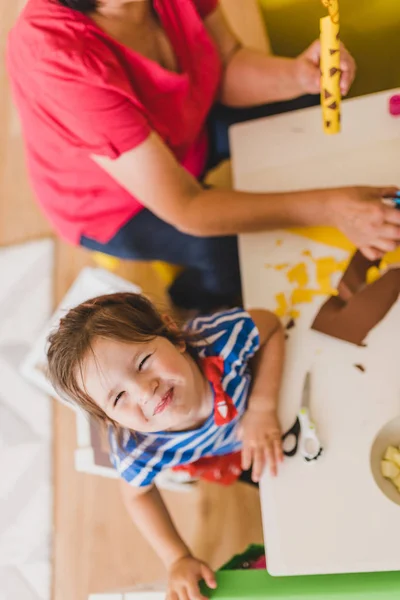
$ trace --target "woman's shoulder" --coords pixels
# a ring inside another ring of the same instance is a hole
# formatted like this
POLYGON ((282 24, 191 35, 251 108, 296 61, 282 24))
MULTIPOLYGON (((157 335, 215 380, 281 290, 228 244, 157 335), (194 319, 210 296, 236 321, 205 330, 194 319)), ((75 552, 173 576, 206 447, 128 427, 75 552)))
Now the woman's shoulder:
POLYGON ((96 64, 102 58, 101 62, 104 67, 107 63, 110 52, 107 46, 100 36, 96 34, 96 29, 90 18, 83 14, 63 6, 55 0, 29 0, 9 35, 8 44, 8 53, 9 63, 17 68, 19 64, 26 69, 28 65, 32 65, 37 70, 43 68, 56 69, 58 64, 64 69, 69 65, 72 70, 82 70, 86 72, 92 68, 96 71, 96 64))

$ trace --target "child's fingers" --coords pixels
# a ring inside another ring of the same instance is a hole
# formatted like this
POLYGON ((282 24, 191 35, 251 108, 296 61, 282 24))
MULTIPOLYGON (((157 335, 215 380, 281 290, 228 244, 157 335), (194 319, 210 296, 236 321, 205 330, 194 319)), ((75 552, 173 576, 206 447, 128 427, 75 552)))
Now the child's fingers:
POLYGON ((253 449, 253 461, 252 476, 252 480, 257 483, 259 481, 265 466, 265 449, 260 447, 253 449))
POLYGON ((273 440, 273 447, 275 455, 276 461, 278 463, 283 462, 284 458, 282 442, 281 437, 280 437, 273 440))
POLYGON ((242 470, 246 471, 251 468, 252 460, 252 449, 249 445, 245 444, 244 443, 242 450, 241 460, 241 464, 242 470))
POLYGON ((274 449, 272 444, 270 440, 267 440, 264 450, 265 457, 265 461, 267 464, 272 475, 274 476, 277 474, 277 470, 276 459, 274 449))
POLYGON ((208 600, 201 594, 199 584, 198 582, 190 581, 187 585, 185 593, 186 595, 186 599, 183 595, 179 600, 208 600))
POLYGON ((207 586, 212 589, 216 589, 217 585, 215 575, 211 568, 207 565, 206 564, 202 564, 201 569, 201 574, 207 586))

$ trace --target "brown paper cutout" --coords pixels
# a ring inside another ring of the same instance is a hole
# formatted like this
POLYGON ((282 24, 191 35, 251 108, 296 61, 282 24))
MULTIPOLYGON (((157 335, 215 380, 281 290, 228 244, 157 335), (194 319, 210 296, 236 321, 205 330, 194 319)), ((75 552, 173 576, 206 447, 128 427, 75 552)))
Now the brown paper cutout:
POLYGON ((358 250, 354 255, 338 286, 338 296, 332 296, 323 304, 312 325, 312 329, 336 338, 361 346, 366 336, 385 316, 397 300, 400 293, 400 268, 390 269, 370 285, 366 283, 367 272, 371 266, 379 266, 379 261, 368 261, 358 250))

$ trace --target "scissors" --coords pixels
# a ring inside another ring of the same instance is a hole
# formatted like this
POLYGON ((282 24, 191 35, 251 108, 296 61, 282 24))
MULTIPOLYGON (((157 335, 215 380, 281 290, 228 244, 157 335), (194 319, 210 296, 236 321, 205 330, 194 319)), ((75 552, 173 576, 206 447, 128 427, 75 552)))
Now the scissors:
POLYGON ((296 454, 299 448, 301 454, 307 462, 317 460, 321 454, 323 449, 317 435, 315 424, 312 422, 309 411, 311 391, 311 373, 307 372, 304 383, 301 406, 298 415, 294 424, 282 437, 284 449, 283 451, 285 456, 292 457, 296 454), (293 444, 290 448, 290 442, 285 446, 285 441, 293 438, 293 444), (300 433, 302 435, 300 441, 300 433))

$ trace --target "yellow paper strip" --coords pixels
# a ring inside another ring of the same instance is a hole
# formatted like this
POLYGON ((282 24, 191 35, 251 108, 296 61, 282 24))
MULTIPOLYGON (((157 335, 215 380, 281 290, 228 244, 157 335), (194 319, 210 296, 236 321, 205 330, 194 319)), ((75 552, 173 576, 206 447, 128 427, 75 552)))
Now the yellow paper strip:
POLYGON ((299 263, 292 268, 287 274, 288 281, 291 283, 297 283, 300 288, 307 286, 308 280, 307 269, 305 263, 299 263))
POLYGON ((280 293, 275 296, 277 303, 277 307, 274 312, 278 317, 284 317, 288 310, 288 304, 285 295, 282 293, 280 293))
POLYGON ((324 5, 328 8, 329 16, 320 19, 320 33, 321 55, 320 61, 321 71, 321 102, 323 117, 323 124, 324 132, 328 134, 334 134, 340 132, 340 105, 341 101, 340 82, 341 71, 340 70, 340 64, 339 9, 337 0, 322 0, 324 5))
POLYGON ((323 291, 316 289, 306 289, 302 288, 293 290, 291 297, 291 304, 294 305, 305 303, 309 303, 313 301, 314 297, 320 295, 324 295, 323 291))

